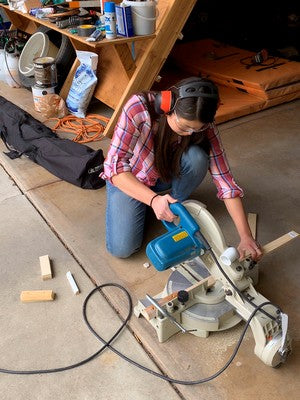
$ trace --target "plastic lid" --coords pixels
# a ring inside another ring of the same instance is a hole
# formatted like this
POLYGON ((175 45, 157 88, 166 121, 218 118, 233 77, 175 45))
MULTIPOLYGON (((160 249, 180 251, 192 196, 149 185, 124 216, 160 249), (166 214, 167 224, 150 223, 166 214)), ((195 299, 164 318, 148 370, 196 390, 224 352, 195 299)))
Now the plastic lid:
POLYGON ((104 12, 115 12, 115 2, 105 2, 104 5, 104 12))

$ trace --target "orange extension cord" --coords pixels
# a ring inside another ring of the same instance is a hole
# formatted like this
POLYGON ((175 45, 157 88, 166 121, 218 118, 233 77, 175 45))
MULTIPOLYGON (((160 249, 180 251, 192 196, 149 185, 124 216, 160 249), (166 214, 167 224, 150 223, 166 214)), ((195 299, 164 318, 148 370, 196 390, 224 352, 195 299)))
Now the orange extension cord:
POLYGON ((72 141, 80 143, 85 143, 102 140, 104 136, 103 133, 105 129, 105 125, 103 123, 107 124, 109 122, 109 118, 99 115, 94 114, 90 114, 83 118, 79 118, 73 115, 68 115, 62 118, 50 118, 49 121, 57 121, 56 125, 51 129, 55 132, 58 130, 63 130, 64 132, 68 132, 72 133, 77 136, 72 141))

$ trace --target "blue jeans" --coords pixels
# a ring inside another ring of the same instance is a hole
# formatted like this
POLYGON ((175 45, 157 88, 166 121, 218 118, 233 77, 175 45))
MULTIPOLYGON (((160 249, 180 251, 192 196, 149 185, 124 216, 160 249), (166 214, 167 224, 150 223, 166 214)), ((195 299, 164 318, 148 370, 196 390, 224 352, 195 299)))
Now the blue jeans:
MULTIPOLYGON (((106 188, 107 197, 106 218, 106 245, 107 249, 112 255, 122 258, 126 258, 140 249, 143 239, 144 227, 147 205, 129 196, 107 181, 106 188)), ((180 177, 174 177, 170 183, 164 183, 159 180, 155 186, 150 188, 157 193, 170 189, 170 195, 174 198, 181 202, 187 199, 192 192, 197 188, 204 178, 208 169, 208 157, 204 150, 195 145, 190 147, 182 156, 181 160, 180 177)))

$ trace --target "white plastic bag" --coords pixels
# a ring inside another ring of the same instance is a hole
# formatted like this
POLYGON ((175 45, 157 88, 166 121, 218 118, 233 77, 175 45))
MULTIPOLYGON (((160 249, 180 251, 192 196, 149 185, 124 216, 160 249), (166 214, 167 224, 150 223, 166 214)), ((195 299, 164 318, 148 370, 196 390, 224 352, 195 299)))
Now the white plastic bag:
POLYGON ((95 88, 97 83, 97 78, 95 73, 97 68, 98 56, 97 54, 90 52, 80 51, 76 51, 77 57, 81 63, 77 69, 74 77, 72 83, 71 87, 66 100, 66 104, 70 113, 78 117, 83 118, 86 116, 86 112, 91 99, 95 88))

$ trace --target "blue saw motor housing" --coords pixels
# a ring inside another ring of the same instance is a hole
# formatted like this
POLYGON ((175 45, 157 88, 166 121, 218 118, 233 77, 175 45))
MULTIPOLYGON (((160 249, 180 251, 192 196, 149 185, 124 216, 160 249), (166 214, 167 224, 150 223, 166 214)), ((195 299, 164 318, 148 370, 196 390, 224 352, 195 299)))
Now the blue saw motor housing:
POLYGON ((146 254, 151 262, 158 271, 162 271, 167 269, 180 263, 199 256, 201 251, 206 249, 205 245, 199 239, 196 234, 200 231, 200 227, 185 207, 180 203, 172 203, 170 206, 171 211, 180 218, 179 225, 175 225, 173 222, 162 221, 168 231, 167 233, 151 241, 146 248, 146 254))

